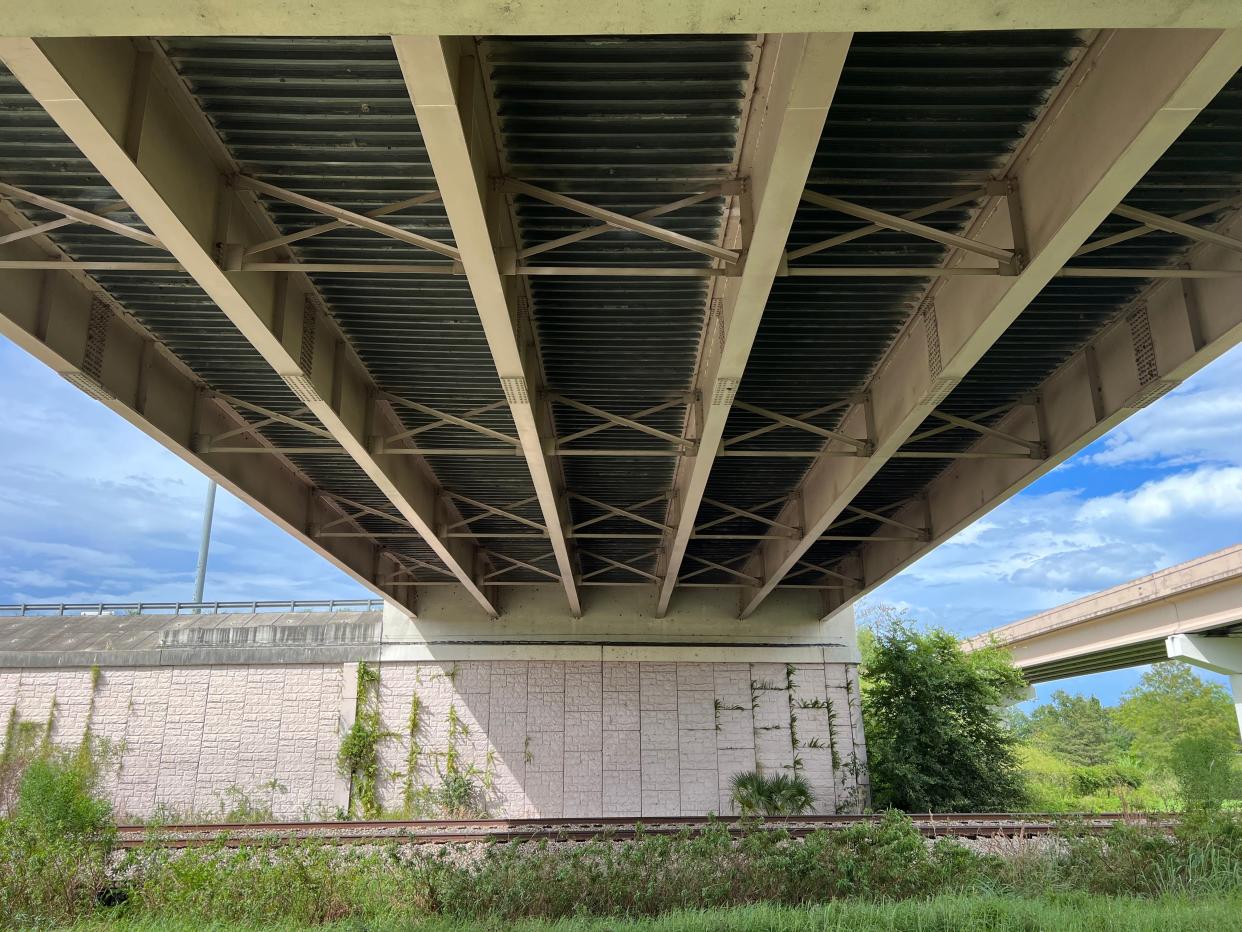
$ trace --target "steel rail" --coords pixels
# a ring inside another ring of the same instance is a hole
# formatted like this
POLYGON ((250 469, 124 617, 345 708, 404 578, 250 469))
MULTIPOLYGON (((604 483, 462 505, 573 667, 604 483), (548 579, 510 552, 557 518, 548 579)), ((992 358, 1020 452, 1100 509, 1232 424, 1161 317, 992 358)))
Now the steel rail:
MULTIPOLYGON (((415 845, 552 840, 568 841, 629 840, 648 835, 667 835, 719 825, 738 835, 748 828, 747 820, 737 817, 667 816, 644 819, 628 817, 570 817, 539 819, 433 820, 387 820, 344 822, 290 822, 191 824, 153 828, 133 825, 118 827, 118 844, 123 850, 143 847, 178 848, 214 846, 235 847, 317 841, 334 844, 368 844, 395 843, 415 845)), ((1028 837, 1050 833, 1068 823, 1080 831, 1103 832, 1123 823, 1170 827, 1176 823, 1175 817, 1164 815, 1158 817, 1121 813, 946 813, 910 816, 916 828, 927 837, 1028 837)), ((785 830, 793 837, 804 837, 816 831, 840 829, 859 824, 876 824, 886 817, 882 814, 850 815, 797 816, 763 823, 766 827, 785 830)))

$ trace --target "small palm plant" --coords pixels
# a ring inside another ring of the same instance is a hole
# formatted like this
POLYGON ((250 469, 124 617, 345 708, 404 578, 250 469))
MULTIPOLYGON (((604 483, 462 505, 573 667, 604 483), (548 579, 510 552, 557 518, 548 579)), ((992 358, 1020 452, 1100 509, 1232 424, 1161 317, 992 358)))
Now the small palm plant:
POLYGON ((732 801, 743 816, 789 817, 804 814, 812 808, 815 802, 815 797, 807 782, 801 775, 782 773, 766 776, 757 772, 737 773, 732 779, 732 801))
POLYGON ((731 798, 739 813, 744 816, 753 817, 763 814, 765 799, 764 789, 767 781, 761 774, 752 771, 735 774, 732 778, 731 785, 732 789, 731 798))
POLYGON ((813 807, 815 801, 813 793, 805 779, 801 775, 780 773, 768 778, 767 791, 771 801, 768 815, 794 816, 806 813, 813 807))

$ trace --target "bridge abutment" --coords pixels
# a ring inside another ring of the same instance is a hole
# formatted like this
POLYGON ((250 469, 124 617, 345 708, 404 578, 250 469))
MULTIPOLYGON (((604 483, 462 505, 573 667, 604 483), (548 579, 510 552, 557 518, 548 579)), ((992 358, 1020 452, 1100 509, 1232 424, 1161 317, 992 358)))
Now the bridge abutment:
POLYGON ((707 600, 662 619, 650 618, 640 604, 609 599, 574 620, 543 612, 543 600, 558 594, 533 591, 499 621, 449 599, 414 617, 392 607, 384 613, 0 619, 6 650, 0 650, 0 709, 31 729, 49 726, 54 743, 74 747, 88 732, 114 749, 105 784, 122 816, 223 814, 242 797, 282 818, 326 817, 363 796, 388 815, 541 817, 664 816, 732 812, 728 786, 734 774, 753 770, 800 773, 812 786, 820 812, 855 811, 866 803, 867 784, 853 621, 848 612, 824 623, 776 604, 758 620, 722 624, 722 606, 707 600), (376 777, 373 793, 338 765, 341 741, 361 718, 355 737, 371 735, 376 777), (66 638, 77 629, 70 650, 38 651, 47 634, 66 638))

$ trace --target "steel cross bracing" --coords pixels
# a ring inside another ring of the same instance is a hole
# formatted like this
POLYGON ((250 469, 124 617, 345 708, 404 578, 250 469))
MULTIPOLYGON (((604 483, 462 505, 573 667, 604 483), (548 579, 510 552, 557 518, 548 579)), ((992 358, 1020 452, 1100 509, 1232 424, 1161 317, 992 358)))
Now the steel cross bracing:
MULTIPOLYGON (((127 42, 5 40, 3 55, 123 197, 89 209, 4 181, 0 193, 11 207, 44 212, 35 223, 0 232, 0 274, 152 273, 194 277, 302 398, 288 407, 204 387, 185 453, 237 473, 288 468, 301 457, 343 458, 359 463, 395 507, 370 505, 320 487, 313 495, 324 516, 295 524, 321 548, 364 542, 394 569, 368 577, 391 587, 464 584, 492 611, 485 587, 559 583, 577 612, 577 586, 656 586, 661 611, 679 586, 738 587, 748 614, 776 587, 821 589, 842 604, 957 525, 937 499, 861 493, 898 463, 948 462, 957 475, 1027 475, 1051 467, 1066 451, 1059 400, 1040 384, 1002 404, 960 400, 953 390, 1043 286, 1066 279, 1131 287, 1176 279, 1196 361, 1226 338, 1216 324, 1218 298, 1241 277, 1242 238, 1222 217, 1242 206, 1236 193, 1214 191, 1168 209, 1128 192, 1240 64, 1236 33, 1106 33, 1091 44, 1004 171, 951 192, 932 185, 918 208, 887 209, 809 170, 849 46, 847 36, 767 36, 741 157, 725 179, 672 185, 649 206, 619 210, 598 195, 564 193, 506 160, 480 97, 492 98, 473 44, 397 38, 395 45, 436 175, 437 190, 345 207, 293 176, 279 183, 237 164, 183 154, 193 132, 134 93, 121 108, 89 79, 130 55, 127 42), (711 323, 692 388, 674 395, 606 400, 546 386, 532 316, 531 282, 575 280, 705 280, 712 286, 711 323), (466 407, 381 386, 334 327, 314 275, 349 281, 411 277, 468 280, 507 397, 466 407), (893 279, 929 283, 887 357, 857 389, 796 407, 737 392, 773 281, 893 279), (679 465, 672 485, 656 497, 608 495, 565 481, 566 462, 632 458, 667 458, 679 465), (431 480, 423 465, 524 456, 535 482, 532 495, 493 495, 431 480), (285 203, 322 219, 295 231, 233 215, 222 226, 187 208, 183 186, 219 191, 221 202, 285 203), (810 464, 796 489, 767 497, 708 486, 723 462, 810 464), (169 259, 78 258, 29 246, 83 228, 169 254, 169 259), (289 247, 334 242, 344 231, 394 241, 418 259, 301 258, 289 247), (530 244, 513 231, 516 200, 594 223, 530 244), (609 233, 651 241, 667 252, 633 252, 632 264, 600 264, 572 252, 609 233), (736 235, 715 237, 678 232, 678 217, 724 200, 736 235), (1193 244, 1192 258, 1169 263, 1119 251, 1168 237, 1193 244), (831 220, 832 234, 787 242, 790 224, 807 209, 831 220), (452 234, 409 228, 404 214, 443 205, 452 234), (186 161, 185 175, 173 182, 153 171, 163 148, 186 161), (428 560, 383 548, 405 540, 433 543, 428 560), (602 552, 589 541, 636 541, 636 550, 602 552), (697 541, 746 547, 741 553, 693 549, 697 541), (526 540, 545 542, 534 549, 488 550, 526 540), (925 248, 893 250, 892 235, 925 248), (744 427, 724 432, 730 410, 744 427), (1110 133, 1095 125, 1108 107, 1110 133), (135 214, 147 229, 114 218, 135 214)), ((1159 348, 1138 362, 1142 385, 1121 401, 1154 398, 1170 381, 1157 320, 1149 300, 1124 314, 1130 340, 1159 348)), ((1111 348, 1106 342, 1082 350, 1096 426, 1116 421, 1110 374, 1097 360, 1111 348)))
MULTIPOLYGON (((27 272, 0 272, 7 300, 0 321, 0 332, 58 370, 65 378, 122 415, 265 514, 350 575, 400 604, 408 601, 386 574, 385 563, 402 566, 406 558, 384 547, 378 536, 357 523, 358 513, 346 509, 282 456, 251 465, 221 460, 202 443, 201 429, 216 430, 218 438, 252 434, 260 445, 272 445, 238 410, 272 415, 260 423, 289 422, 315 432, 317 427, 207 389, 135 321, 121 314, 90 279, 67 276, 50 279, 27 272), (349 542, 322 542, 316 528, 347 526, 349 542), (136 382, 125 384, 126 359, 137 365, 136 382)), ((33 224, 7 206, 0 221, 0 237, 30 255, 42 255, 55 262, 62 253, 46 236, 48 224, 33 224)))
MULTIPOLYGON (((799 274, 796 265, 791 272, 788 261, 830 250, 884 229, 897 229, 980 254, 997 261, 990 274, 1015 274, 1023 259, 1016 251, 992 247, 918 223, 918 219, 955 207, 981 193, 1009 197, 1013 194, 1011 187, 999 184, 896 217, 812 191, 803 191, 803 199, 873 223, 786 254, 783 265, 785 274, 799 274)), ((809 411, 800 418, 784 416, 743 402, 736 406, 772 420, 772 424, 721 442, 717 456, 818 458, 822 456, 867 456, 874 440, 849 437, 803 420, 847 406, 848 400, 809 411), (819 450, 745 449, 742 442, 781 427, 792 427, 836 441, 819 450)), ((258 180, 239 176, 234 183, 309 208, 332 218, 333 222, 259 243, 246 250, 226 249, 220 263, 230 270, 270 271, 272 264, 246 266, 244 257, 346 226, 354 226, 410 243, 455 260, 461 257, 456 247, 397 228, 375 219, 438 199, 438 193, 408 198, 360 215, 258 180)), ((553 394, 549 399, 600 416, 606 423, 542 444, 549 456, 667 455, 692 456, 697 452, 696 441, 643 425, 638 418, 667 409, 677 401, 642 409, 633 417, 621 416, 553 394), (669 447, 573 448, 569 443, 607 427, 625 426, 668 442, 669 447)), ((374 454, 404 454, 424 456, 484 456, 521 454, 519 439, 390 393, 381 393, 384 399, 436 417, 436 422, 382 437, 370 444, 374 454), (508 445, 499 447, 410 446, 399 443, 417 434, 448 424, 465 427, 508 445)), ((529 194, 608 222, 550 243, 520 251, 520 259, 617 228, 650 235, 734 264, 740 254, 681 237, 669 236, 644 220, 701 202, 719 193, 739 189, 721 185, 653 209, 631 219, 509 179, 498 186, 500 190, 529 194)), ((84 221, 154 246, 161 245, 152 235, 8 185, 2 189, 5 194, 63 212, 64 218, 55 225, 84 221)), ((242 432, 238 429, 207 440, 213 453, 348 454, 344 447, 309 446, 277 447, 271 445, 225 446, 220 442, 242 432)), ((1030 448, 1025 454, 990 451, 916 449, 895 451, 896 458, 956 459, 961 458, 1004 458, 1015 454, 1038 458, 1038 443, 1019 439, 1016 445, 1030 448)), ((1159 229, 1212 240, 1212 232, 1122 205, 1113 212, 1145 223, 1133 236, 1159 229)), ((856 271, 844 266, 813 269, 812 274, 846 274, 856 271)), ((284 422, 300 426, 319 437, 331 438, 328 432, 284 418, 284 422)), ((1204 270, 1173 270, 1173 274, 1204 276, 1204 270)), ((1150 275, 1152 270, 1124 269, 1125 275, 1150 275)), ((474 409, 471 414, 494 410, 496 404, 474 409)), ((350 266, 345 271, 365 273, 368 269, 350 266)), ((492 532, 492 537, 513 537, 509 532, 492 532)), ((930 435, 927 431, 910 438, 914 442, 930 435)), ((261 427, 281 418, 270 417, 256 426, 261 427)), ((1207 212, 1202 209, 1187 214, 1192 218, 1207 212)), ((453 273, 461 271, 456 267, 439 271, 453 273)), ((971 425, 986 435, 988 428, 971 425)), ((453 532, 453 536, 468 537, 465 533, 453 532)), ((667 265, 652 270, 668 271, 667 265)), ((321 271, 322 265, 308 267, 321 271)))
MULTIPOLYGON (((401 565, 405 557, 386 548, 295 464, 282 456, 251 464, 230 463, 201 448, 212 429, 222 437, 252 434, 259 444, 272 448, 272 441, 250 425, 241 412, 251 411, 268 415, 261 424, 288 423, 321 435, 319 428, 208 388, 135 319, 127 315, 97 283, 79 271, 54 279, 21 271, 3 273, 7 303, 0 331, 52 366, 74 385, 110 407, 259 510, 356 579, 400 603, 409 603, 405 593, 389 585, 383 575, 386 561, 401 565), (314 530, 323 522, 353 528, 348 537, 368 543, 320 543, 314 530), (21 305, 28 298, 37 301, 31 317, 21 305)), ((0 243, 12 245, 20 253, 49 262, 63 262, 67 254, 47 235, 80 222, 146 245, 158 245, 146 231, 92 222, 92 212, 8 185, 9 201, 0 206, 0 243), (34 223, 13 207, 12 200, 61 214, 60 219, 34 223)), ((125 203, 114 200, 97 209, 99 215, 125 212, 125 203)))
POLYGON ((370 435, 384 432, 381 425, 400 422, 377 396, 375 380, 347 342, 336 335, 322 298, 308 279, 266 272, 235 279, 221 268, 221 260, 252 243, 266 242, 279 232, 262 211, 248 211, 232 181, 242 174, 158 50, 120 40, 17 40, 6 40, 0 50, 7 65, 138 216, 292 390, 406 520, 415 526, 436 556, 492 615, 497 611, 471 577, 474 554, 436 539, 431 524, 435 500, 425 476, 405 458, 377 458, 369 449, 370 435), (185 106, 161 107, 154 102, 171 98, 185 106), (177 173, 161 173, 160 165, 179 165, 177 173), (129 75, 129 83, 109 80, 113 75, 129 75))
MULTIPOLYGON (((1014 185, 999 182, 903 215, 890 214, 807 188, 801 197, 809 203, 873 222, 847 233, 784 253, 774 277, 831 278, 925 278, 1014 276, 1020 272, 1024 260, 1021 250, 998 247, 914 221, 992 197, 1015 198, 1014 185), (895 230, 993 260, 984 266, 869 264, 864 266, 795 264, 796 260, 825 252, 884 230, 895 230)), ((497 250, 498 274, 507 277, 549 276, 739 278, 745 250, 726 250, 673 233, 644 221, 722 196, 737 196, 746 190, 746 178, 717 185, 629 218, 573 199, 565 199, 513 179, 496 178, 495 192, 528 195, 610 222, 556 240, 519 250, 511 247, 497 250), (615 230, 625 230, 708 255, 722 265, 675 266, 664 263, 637 266, 527 265, 518 260, 615 230)), ((238 174, 229 180, 237 189, 253 191, 333 217, 333 221, 250 245, 226 244, 217 265, 226 272, 285 272, 384 275, 466 276, 458 248, 377 219, 441 200, 441 192, 431 192, 388 204, 362 215, 254 178, 238 174), (393 239, 452 260, 449 264, 382 262, 253 261, 246 258, 351 226, 393 239)), ((91 225, 159 249, 166 249, 157 238, 143 230, 109 219, 103 214, 130 209, 124 201, 109 205, 97 214, 0 182, 0 196, 62 214, 63 218, 0 237, 0 246, 76 223, 91 225)), ((1213 241, 1213 232, 1186 221, 1242 205, 1242 198, 1228 198, 1168 218, 1121 203, 1112 212, 1142 224, 1132 230, 1087 243, 1075 252, 1074 258, 1159 230, 1196 240, 1213 241)), ((1117 279, 1239 277, 1237 270, 1129 266, 1067 265, 1055 271, 1055 277, 1117 279)), ((0 268, 77 271, 133 271, 183 273, 186 267, 175 261, 87 261, 8 258, 0 260, 0 268)))

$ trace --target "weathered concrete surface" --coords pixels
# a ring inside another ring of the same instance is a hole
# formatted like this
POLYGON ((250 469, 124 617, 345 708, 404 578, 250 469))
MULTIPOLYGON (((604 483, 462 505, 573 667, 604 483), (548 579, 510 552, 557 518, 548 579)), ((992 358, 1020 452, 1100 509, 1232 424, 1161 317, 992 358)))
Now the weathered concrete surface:
POLYGON ((338 663, 352 659, 378 660, 383 614, 377 611, 293 613, 32 617, 0 617, 0 667, 119 666, 170 666, 231 663, 338 663))
POLYGON ((736 594, 704 592, 702 598, 667 617, 655 618, 644 596, 627 589, 604 605, 588 603, 582 618, 567 618, 561 610, 563 592, 555 585, 520 590, 501 619, 482 618, 462 593, 440 592, 423 600, 426 610, 415 617, 392 605, 383 612, 327 612, 235 614, 32 617, 0 617, 0 668, 115 666, 184 666, 236 664, 489 660, 773 662, 858 663, 852 613, 843 613, 826 622, 799 610, 807 600, 807 592, 790 593, 794 598, 775 599, 762 618, 736 621, 736 594))
POLYGON ((179 813, 212 813, 227 807, 229 788, 236 787, 258 803, 270 802, 279 816, 294 818, 330 813, 347 788, 335 765, 339 736, 337 697, 342 689, 340 664, 199 668, 107 668, 94 678, 90 669, 0 670, 0 714, 26 722, 52 723, 51 739, 60 746, 78 746, 89 724, 91 735, 104 741, 118 758, 106 767, 106 787, 120 817, 146 817, 162 808, 179 813), (277 781, 285 792, 275 790, 271 781, 277 781))

